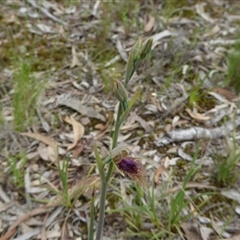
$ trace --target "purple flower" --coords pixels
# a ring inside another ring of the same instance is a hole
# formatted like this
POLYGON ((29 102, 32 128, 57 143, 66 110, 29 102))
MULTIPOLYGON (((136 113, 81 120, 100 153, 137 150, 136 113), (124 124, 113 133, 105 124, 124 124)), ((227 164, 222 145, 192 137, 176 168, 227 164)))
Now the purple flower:
POLYGON ((123 152, 113 158, 113 160, 119 170, 124 173, 131 179, 135 181, 141 185, 146 186, 146 172, 142 164, 135 158, 129 157, 127 152, 125 151, 123 151, 123 152))

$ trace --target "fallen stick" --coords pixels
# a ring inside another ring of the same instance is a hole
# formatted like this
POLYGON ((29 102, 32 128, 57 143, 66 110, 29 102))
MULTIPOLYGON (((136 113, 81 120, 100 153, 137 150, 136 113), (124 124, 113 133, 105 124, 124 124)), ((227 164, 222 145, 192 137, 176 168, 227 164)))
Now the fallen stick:
POLYGON ((173 131, 166 133, 164 137, 160 139, 157 139, 155 142, 157 146, 162 146, 167 145, 174 142, 188 141, 202 139, 215 139, 223 137, 228 135, 235 129, 240 126, 240 116, 237 116, 236 118, 225 123, 223 126, 214 128, 213 129, 209 129, 198 127, 193 127, 188 129, 173 131))

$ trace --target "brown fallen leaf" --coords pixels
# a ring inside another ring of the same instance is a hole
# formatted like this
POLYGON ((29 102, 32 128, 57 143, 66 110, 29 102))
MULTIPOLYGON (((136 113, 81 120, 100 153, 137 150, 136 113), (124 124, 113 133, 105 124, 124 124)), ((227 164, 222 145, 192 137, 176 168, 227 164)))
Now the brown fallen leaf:
POLYGON ((224 88, 218 87, 216 89, 215 87, 212 91, 217 93, 223 96, 228 100, 230 101, 234 98, 234 94, 232 93, 228 90, 224 88))
POLYGON ((93 127, 98 130, 100 130, 104 129, 105 125, 104 127, 104 124, 100 123, 97 124, 93 127))
POLYGON ((57 149, 57 144, 55 140, 47 136, 45 136, 39 133, 35 133, 28 132, 24 133, 21 133, 21 135, 27 136, 31 138, 33 138, 42 142, 50 146, 54 149, 57 149))
POLYGON ((1 238, 0 236, 0 240, 7 240, 11 239, 11 238, 15 233, 17 230, 18 229, 11 229, 13 230, 8 230, 1 238))
POLYGON ((72 158, 77 158, 79 155, 83 150, 86 145, 87 144, 80 144, 82 145, 77 145, 74 150, 72 154, 72 158))
POLYGON ((25 133, 21 133, 21 135, 23 135, 40 141, 51 147, 53 150, 54 158, 57 159, 58 153, 58 145, 56 141, 50 137, 42 135, 43 134, 38 133, 34 132, 36 133, 27 132, 25 133))
POLYGON ((36 209, 35 209, 31 211, 30 212, 25 214, 17 219, 9 228, 8 231, 11 231, 16 228, 19 224, 33 216, 44 213, 50 211, 46 208, 38 208, 36 209))
POLYGON ((190 116, 194 119, 198 121, 206 121, 210 119, 210 117, 208 116, 202 115, 204 114, 196 113, 192 112, 191 110, 187 108, 186 110, 190 116))
POLYGON ((157 169, 155 172, 154 179, 156 184, 159 185, 160 185, 159 176, 159 175, 165 171, 166 171, 165 167, 161 166, 158 168, 157 169))
POLYGON ((148 22, 146 23, 144 27, 144 31, 147 32, 151 31, 153 27, 155 22, 155 18, 150 15, 149 18, 148 22))
POLYGON ((85 129, 83 125, 79 122, 75 120, 73 116, 68 117, 68 115, 65 119, 66 122, 72 125, 73 129, 74 136, 73 137, 73 143, 69 145, 67 150, 70 150, 74 148, 77 144, 79 140, 83 137, 85 129))

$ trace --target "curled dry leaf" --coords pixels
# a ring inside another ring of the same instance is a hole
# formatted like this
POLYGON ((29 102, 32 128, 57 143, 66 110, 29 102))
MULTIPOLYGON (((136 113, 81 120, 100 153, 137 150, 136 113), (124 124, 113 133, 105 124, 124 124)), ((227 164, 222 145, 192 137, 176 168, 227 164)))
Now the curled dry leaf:
POLYGON ((70 150, 74 148, 77 144, 79 140, 83 137, 85 129, 81 123, 75 120, 73 116, 68 117, 68 115, 65 119, 66 122, 72 125, 73 129, 74 137, 73 135, 74 140, 73 138, 73 143, 68 146, 68 150, 70 150))
POLYGON ((202 121, 200 122, 205 121, 206 121, 210 119, 210 117, 208 116, 202 115, 204 114, 196 113, 192 112, 190 109, 186 109, 186 110, 190 116, 194 119, 198 121, 202 121))
POLYGON ((155 18, 151 16, 149 16, 149 20, 144 27, 144 31, 147 32, 151 31, 151 30, 153 27, 155 22, 155 18))
POLYGON ((99 123, 95 125, 94 128, 99 130, 103 130, 105 126, 101 123, 99 123))

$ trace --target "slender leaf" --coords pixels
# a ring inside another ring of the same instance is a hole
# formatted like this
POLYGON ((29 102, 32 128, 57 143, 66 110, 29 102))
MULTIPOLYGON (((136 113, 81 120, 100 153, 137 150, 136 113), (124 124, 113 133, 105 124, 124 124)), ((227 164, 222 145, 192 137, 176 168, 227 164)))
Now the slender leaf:
POLYGON ((104 181, 105 183, 105 176, 104 171, 103 162, 100 156, 96 145, 94 145, 94 151, 97 164, 97 165, 100 175, 102 182, 104 181))

